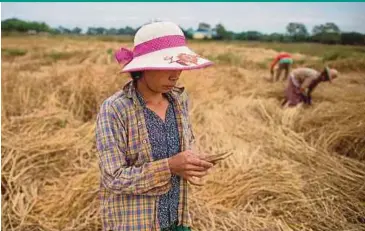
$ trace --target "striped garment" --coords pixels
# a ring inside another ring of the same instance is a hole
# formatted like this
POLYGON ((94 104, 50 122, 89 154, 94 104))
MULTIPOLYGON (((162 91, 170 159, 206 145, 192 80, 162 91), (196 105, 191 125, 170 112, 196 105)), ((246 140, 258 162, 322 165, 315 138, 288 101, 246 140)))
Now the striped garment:
MULTIPOLYGON (((165 95, 168 101, 168 105, 164 120, 152 110, 148 108, 141 94, 137 90, 137 96, 142 106, 143 106, 144 116, 146 122, 149 140, 152 150, 152 155, 154 160, 158 160, 170 157, 180 152, 180 147, 178 127, 173 106, 173 99, 167 95, 165 95)), ((158 210, 158 218, 160 226, 162 229, 170 227, 177 222, 180 185, 180 177, 174 174, 171 176, 171 188, 168 193, 161 195, 159 199, 158 210)))
MULTIPOLYGON (((132 81, 124 86, 122 90, 105 100, 101 106, 97 119, 96 130, 96 142, 98 153, 100 173, 100 197, 101 213, 103 230, 160 230, 157 214, 159 197, 169 191, 171 187, 171 175, 167 159, 153 161, 151 146, 149 141, 147 128, 144 117, 143 109, 137 97, 135 85, 132 81)), ((169 94, 174 101, 174 109, 176 113, 180 142, 180 149, 184 151, 190 148, 194 140, 188 113, 188 98, 184 88, 174 88, 169 94)), ((191 220, 188 209, 188 185, 186 180, 182 180, 180 186, 178 214, 178 225, 191 227, 191 220)))

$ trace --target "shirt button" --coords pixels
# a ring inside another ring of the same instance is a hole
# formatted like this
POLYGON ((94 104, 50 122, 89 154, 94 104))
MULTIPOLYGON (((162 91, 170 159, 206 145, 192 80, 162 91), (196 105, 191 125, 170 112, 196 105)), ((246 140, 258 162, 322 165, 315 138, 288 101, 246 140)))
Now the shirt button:
POLYGON ((145 139, 141 142, 144 144, 148 143, 147 142, 145 139))
POLYGON ((137 126, 141 126, 142 124, 142 122, 140 120, 137 124, 139 125, 137 126))

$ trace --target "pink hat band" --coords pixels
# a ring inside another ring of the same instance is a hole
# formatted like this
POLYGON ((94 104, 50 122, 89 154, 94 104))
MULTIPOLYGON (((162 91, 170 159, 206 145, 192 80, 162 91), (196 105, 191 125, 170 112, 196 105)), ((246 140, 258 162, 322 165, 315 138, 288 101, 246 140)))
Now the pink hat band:
POLYGON ((122 48, 115 53, 115 57, 119 64, 121 64, 125 65, 129 63, 133 60, 133 58, 137 57, 153 52, 168 48, 184 46, 186 46, 186 44, 185 37, 180 35, 167 35, 169 36, 165 36, 157 38, 141 43, 134 47, 133 51, 130 50, 125 48, 122 48))

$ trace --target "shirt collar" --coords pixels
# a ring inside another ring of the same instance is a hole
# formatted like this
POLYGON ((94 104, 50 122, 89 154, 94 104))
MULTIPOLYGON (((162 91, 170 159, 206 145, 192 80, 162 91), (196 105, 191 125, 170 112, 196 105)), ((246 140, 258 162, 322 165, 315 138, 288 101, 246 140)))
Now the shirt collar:
MULTIPOLYGON (((136 86, 136 82, 132 80, 133 81, 128 82, 123 88, 123 89, 125 93, 128 98, 132 99, 134 104, 140 103, 143 107, 145 104, 144 100, 142 96, 137 90, 136 86), (142 98, 142 103, 141 101, 142 98)), ((174 87, 172 90, 167 93, 166 94, 168 99, 171 100, 177 100, 181 94, 182 95, 184 93, 185 89, 184 87, 174 87)))

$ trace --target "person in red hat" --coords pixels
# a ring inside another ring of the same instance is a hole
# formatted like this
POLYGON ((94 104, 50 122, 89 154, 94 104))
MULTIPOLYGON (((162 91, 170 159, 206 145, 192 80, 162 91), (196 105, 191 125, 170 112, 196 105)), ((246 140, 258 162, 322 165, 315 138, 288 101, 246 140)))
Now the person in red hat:
POLYGON ((288 53, 282 52, 284 53, 279 53, 275 58, 271 64, 270 69, 271 78, 273 82, 279 81, 281 76, 282 71, 285 71, 283 80, 285 80, 287 79, 292 66, 293 62, 292 56, 288 53), (274 75, 274 71, 275 67, 278 63, 278 67, 277 65, 275 76, 274 75))

